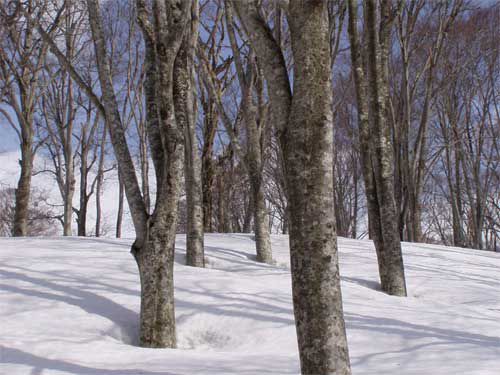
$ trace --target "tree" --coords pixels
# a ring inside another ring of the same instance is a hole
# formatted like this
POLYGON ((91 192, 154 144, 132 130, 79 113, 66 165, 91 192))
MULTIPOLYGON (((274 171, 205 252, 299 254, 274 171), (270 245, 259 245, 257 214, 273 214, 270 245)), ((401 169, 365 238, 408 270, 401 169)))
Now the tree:
MULTIPOLYGON (((230 141, 230 152, 234 151, 246 173, 250 184, 252 197, 251 201, 253 205, 252 210, 254 221, 257 260, 266 263, 272 263, 272 251, 271 247, 269 217, 265 201, 263 164, 263 147, 265 143, 263 139, 264 131, 267 120, 262 99, 263 95, 257 88, 259 72, 252 51, 248 51, 246 67, 244 64, 233 25, 234 21, 231 4, 226 1, 226 25, 235 64, 240 92, 240 101, 236 118, 233 122, 224 107, 222 93, 217 89, 216 80, 216 73, 209 66, 206 55, 199 54, 200 58, 206 62, 201 64, 205 81, 211 95, 214 99, 221 119, 230 141), (246 135, 246 145, 238 137, 238 130, 240 122, 244 126, 246 135), (256 102, 254 95, 261 99, 256 102)), ((223 219, 223 215, 226 210, 219 210, 220 217, 223 219)), ((220 201, 220 209, 226 202, 220 201)), ((221 223, 227 220, 219 220, 221 223)))
POLYGON ((2 97, 1 102, 9 107, 12 112, 0 107, 0 112, 15 131, 19 139, 21 151, 21 171, 15 194, 15 214, 13 236, 24 236, 28 235, 29 206, 34 155, 40 143, 36 144, 34 140, 35 134, 35 112, 38 99, 40 82, 40 73, 43 68, 48 48, 47 43, 34 33, 33 22, 30 17, 23 17, 22 6, 26 6, 26 12, 31 15, 38 14, 41 22, 45 23, 50 35, 59 22, 63 7, 55 10, 55 17, 49 21, 44 16, 48 8, 53 11, 48 2, 37 2, 30 0, 23 4, 19 2, 3 2, 0 6, 0 14, 1 26, 0 33, 2 40, 0 47, 0 77, 2 97), (14 111, 16 122, 10 114, 14 111))
POLYGON ((152 213, 148 214, 144 197, 141 191, 132 157, 125 135, 125 129, 114 88, 99 4, 97 0, 87 0, 88 14, 102 96, 101 100, 78 74, 74 68, 47 33, 41 27, 37 28, 61 64, 70 72, 73 79, 95 104, 104 117, 117 162, 120 176, 128 203, 136 235, 131 251, 138 265, 141 284, 141 304, 139 340, 142 347, 176 347, 174 303, 173 268, 178 205, 184 155, 184 135, 183 122, 176 119, 182 115, 175 110, 176 97, 186 95, 178 91, 188 85, 173 80, 182 80, 184 76, 174 76, 174 68, 185 65, 178 55, 190 53, 186 33, 188 22, 191 18, 191 2, 171 2, 153 1, 153 10, 148 9, 144 1, 137 0, 138 20, 143 30, 145 46, 145 75, 146 126, 157 182, 156 204, 152 213), (150 17, 153 11, 156 17, 150 17))
POLYGON ((201 161, 198 151, 196 132, 196 113, 194 65, 194 57, 197 45, 199 15, 198 0, 192 1, 190 29, 185 38, 186 47, 182 48, 179 54, 177 67, 174 73, 178 76, 176 90, 178 92, 176 106, 177 121, 182 122, 181 127, 184 127, 185 155, 184 169, 187 204, 186 260, 187 265, 200 267, 204 267, 204 243, 203 201, 201 171, 201 161))
POLYGON ((393 151, 390 136, 390 130, 386 117, 386 107, 388 91, 387 66, 390 30, 395 14, 389 1, 382 0, 380 4, 380 16, 377 12, 378 2, 374 0, 369 0, 364 3, 365 22, 366 26, 364 45, 360 42, 357 29, 357 1, 349 0, 348 6, 349 14, 349 35, 351 46, 352 71, 356 90, 359 132, 366 198, 368 206, 369 228, 376 249, 382 290, 392 295, 406 296, 406 285, 395 203, 394 190, 393 151), (362 61, 366 61, 366 70, 362 61), (380 25, 376 23, 380 17, 380 25))
POLYGON ((267 24, 259 13, 257 1, 235 2, 247 34, 264 71, 271 103, 271 117, 275 125, 283 152, 285 164, 287 193, 290 216, 290 248, 293 298, 302 374, 351 374, 343 313, 336 239, 334 207, 332 191, 333 177, 332 173, 333 133, 331 53, 327 1, 290 1, 288 22, 290 27, 294 65, 293 96, 282 50, 267 24))

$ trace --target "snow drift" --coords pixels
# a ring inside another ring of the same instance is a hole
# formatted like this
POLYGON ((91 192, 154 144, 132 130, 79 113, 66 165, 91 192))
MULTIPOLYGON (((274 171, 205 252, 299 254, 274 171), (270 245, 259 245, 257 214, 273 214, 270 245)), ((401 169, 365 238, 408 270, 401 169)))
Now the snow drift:
MULTIPOLYGON (((299 366, 292 306, 287 236, 272 236, 276 266, 255 263, 253 236, 239 234, 206 235, 207 270, 184 266, 184 236, 178 236, 175 270, 178 349, 145 349, 136 346, 139 304, 139 280, 135 263, 129 252, 131 240, 71 238, 0 239, 0 373, 8 375, 35 374, 135 375, 198 374, 298 374, 299 366)), ((417 244, 404 244, 409 298, 389 297, 378 290, 377 265, 371 241, 340 239, 339 244, 344 305, 353 374, 460 374, 497 375, 500 370, 500 254, 472 250, 417 244)))

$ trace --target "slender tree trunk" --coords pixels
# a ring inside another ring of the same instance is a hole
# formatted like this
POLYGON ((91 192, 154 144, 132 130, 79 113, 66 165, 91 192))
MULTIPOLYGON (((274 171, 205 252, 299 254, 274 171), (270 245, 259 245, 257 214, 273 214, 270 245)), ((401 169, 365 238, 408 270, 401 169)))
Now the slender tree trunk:
POLYGON ((216 180, 217 178, 217 189, 218 193, 217 200, 218 198, 217 223, 217 232, 221 233, 225 232, 227 227, 225 223, 226 215, 225 213, 226 209, 226 205, 225 182, 222 165, 223 163, 223 159, 220 159, 221 166, 220 171, 217 175, 216 180))
POLYGON ((270 264, 272 261, 272 254, 270 237, 269 220, 266 204, 265 205, 264 188, 262 182, 253 180, 251 184, 251 189, 253 206, 255 239, 256 243, 257 261, 270 264))
POLYGON ((124 185, 121 178, 120 173, 119 171, 118 173, 118 179, 119 184, 118 189, 119 189, 118 200, 118 207, 116 220, 115 235, 116 238, 121 238, 122 234, 123 212, 124 214, 124 185))
POLYGON ((245 205, 245 212, 242 231, 244 233, 249 233, 251 232, 251 228, 253 213, 254 212, 253 207, 253 201, 252 194, 248 194, 248 198, 245 205))
MULTIPOLYGON (((272 254, 269 225, 269 218, 265 201, 263 178, 263 163, 262 156, 263 152, 261 138, 266 119, 260 118, 257 123, 257 109, 253 99, 257 78, 257 70, 254 58, 252 58, 252 53, 248 60, 247 72, 244 72, 242 60, 239 51, 233 26, 234 20, 232 6, 230 1, 226 1, 226 22, 229 38, 233 52, 239 83, 241 88, 242 98, 241 103, 243 118, 247 133, 248 150, 245 156, 246 167, 251 185, 251 189, 254 207, 254 222, 256 245, 257 260, 261 262, 268 263, 272 263, 272 254)), ((235 139, 233 143, 239 142, 235 139)))
POLYGON ((97 175, 96 188, 96 220, 95 233, 96 237, 100 237, 102 229, 102 212, 101 201, 104 179, 104 166, 106 143, 107 133, 106 124, 104 124, 103 134, 102 134, 100 146, 99 158, 97 175))
MULTIPOLYGON (((87 149, 84 145, 84 140, 86 136, 86 132, 82 132, 82 144, 80 152, 81 157, 80 170, 80 175, 79 208, 77 214, 77 230, 78 236, 86 236, 86 224, 87 218, 88 198, 87 193, 88 175, 87 171, 88 167, 87 162, 87 149)), ((97 221, 96 226, 97 228, 97 221)))
POLYGON ((192 6, 191 27, 185 38, 186 46, 179 51, 174 69, 176 95, 175 108, 178 125, 184 128, 185 161, 184 166, 185 185, 187 200, 187 222, 186 245, 186 265, 204 268, 204 248, 203 215, 201 171, 201 162, 197 147, 194 91, 195 87, 194 76, 194 52, 196 48, 198 33, 198 1, 194 0, 192 6))
POLYGON ((65 163, 65 179, 64 186, 65 190, 64 195, 64 201, 63 224, 63 236, 72 236, 72 226, 73 204, 73 199, 75 188, 74 166, 72 148, 69 144, 72 135, 65 141, 69 143, 65 147, 65 157, 64 155, 65 163))
POLYGON ((202 160, 202 179, 203 201, 203 210, 204 232, 213 232, 213 196, 212 194, 215 180, 214 175, 213 145, 215 138, 217 126, 217 115, 215 110, 215 106, 209 98, 209 103, 204 103, 204 122, 202 160))
POLYGON ((351 54, 358 107, 358 119, 360 130, 360 143, 369 219, 369 230, 376 249, 382 290, 392 295, 406 296, 406 287, 397 214, 395 205, 394 190, 393 151, 390 136, 390 130, 385 117, 385 104, 387 100, 388 89, 387 72, 387 61, 389 29, 389 5, 388 1, 383 1, 381 7, 381 18, 380 37, 376 24, 377 14, 376 0, 367 0, 365 4, 365 19, 367 30, 367 39, 366 44, 368 74, 365 75, 362 59, 362 52, 357 31, 357 1, 349 0, 349 33, 351 45, 351 54), (368 92, 372 103, 368 104, 368 92))

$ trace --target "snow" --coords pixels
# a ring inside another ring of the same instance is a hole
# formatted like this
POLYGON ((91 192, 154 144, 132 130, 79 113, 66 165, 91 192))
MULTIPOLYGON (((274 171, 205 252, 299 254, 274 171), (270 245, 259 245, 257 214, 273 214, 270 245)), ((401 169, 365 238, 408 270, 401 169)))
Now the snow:
MULTIPOLYGON (((139 300, 139 281, 135 263, 129 252, 131 240, 84 238, 56 238, 0 239, 0 374, 11 375, 79 374, 90 375, 247 374, 298 374, 299 367, 292 307, 287 236, 273 236, 275 267, 254 262, 254 242, 251 235, 235 234, 208 234, 206 240, 207 270, 184 266, 184 236, 178 236, 175 270, 178 349, 147 349, 136 346, 139 300)), ((376 259, 371 241, 339 239, 343 296, 353 374, 438 374, 497 375, 500 370, 500 254, 430 245, 404 244, 409 298, 389 297, 378 290, 376 259)))

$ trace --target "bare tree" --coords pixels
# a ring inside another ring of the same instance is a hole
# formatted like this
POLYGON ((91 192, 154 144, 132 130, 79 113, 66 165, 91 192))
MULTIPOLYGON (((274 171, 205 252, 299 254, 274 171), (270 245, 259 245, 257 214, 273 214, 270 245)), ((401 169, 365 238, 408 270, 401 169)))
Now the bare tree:
POLYGON ((196 135, 196 122, 195 95, 194 58, 197 45, 199 16, 198 0, 192 1, 190 29, 185 38, 186 47, 181 49, 174 74, 179 78, 175 81, 177 94, 176 99, 176 112, 177 120, 184 129, 185 149, 185 159, 184 168, 187 205, 186 258, 187 265, 199 267, 204 267, 204 260, 203 203, 201 173, 201 161, 198 151, 196 135))
POLYGON ((259 11, 257 1, 235 3, 253 48, 262 64, 267 83, 271 106, 271 117, 276 127, 283 152, 286 168, 287 192, 290 215, 290 244, 293 298, 302 374, 332 373, 351 374, 344 324, 336 239, 334 207, 332 188, 333 178, 332 173, 333 133, 331 52, 327 1, 301 1, 290 2, 288 23, 290 27, 294 65, 293 97, 286 65, 281 48, 259 11))
POLYGON ((364 3, 365 22, 366 26, 364 46, 361 45, 357 29, 357 1, 349 0, 349 33, 351 48, 352 70, 356 89, 359 133, 366 197, 368 206, 369 228, 376 247, 382 290, 392 295, 406 296, 406 287, 403 262, 395 204, 394 191, 393 151, 390 138, 390 129, 385 117, 388 91, 387 68, 390 28, 395 16, 390 2, 383 0, 380 4, 380 16, 378 12, 378 1, 369 0, 364 3), (368 69, 364 69, 363 58, 368 69))
POLYGON ((16 192, 15 216, 13 234, 15 236, 26 236, 28 232, 29 206, 34 154, 39 145, 34 142, 35 132, 34 126, 36 105, 38 100, 40 81, 40 73, 43 67, 48 48, 47 43, 35 33, 34 23, 31 19, 32 16, 38 16, 48 29, 50 34, 59 22, 62 9, 56 9, 54 18, 42 16, 48 14, 47 10, 50 6, 49 2, 38 2, 30 0, 25 3, 17 2, 3 2, 0 6, 0 17, 1 21, 0 32, 2 40, 0 47, 0 87, 2 104, 6 104, 10 109, 10 111, 0 106, 0 112, 15 131, 19 139, 21 151, 21 158, 20 162, 21 170, 16 192), (31 17, 24 17, 22 6, 26 7, 25 11, 31 17), (16 122, 10 114, 14 111, 16 122))

